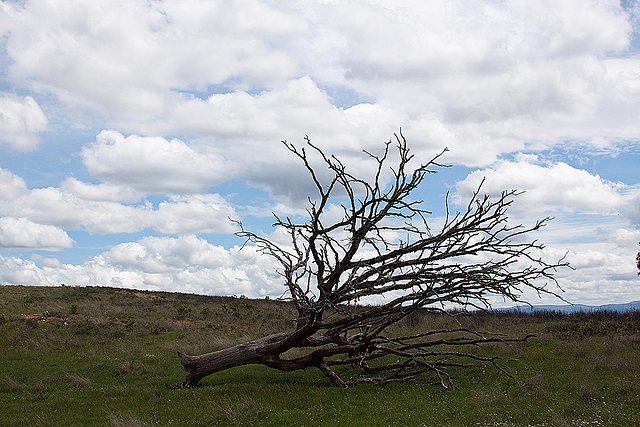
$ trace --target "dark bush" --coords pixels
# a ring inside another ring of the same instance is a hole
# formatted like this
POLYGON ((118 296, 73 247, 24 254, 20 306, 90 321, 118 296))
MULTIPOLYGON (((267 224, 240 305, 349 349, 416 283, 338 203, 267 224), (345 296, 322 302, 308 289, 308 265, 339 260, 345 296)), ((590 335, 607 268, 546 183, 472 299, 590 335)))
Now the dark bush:
POLYGON ((82 320, 73 324, 72 328, 74 333, 77 335, 90 335, 96 332, 96 327, 91 321, 82 320))
POLYGON ((178 315, 183 316, 188 316, 191 312, 192 311, 191 307, 190 307, 186 305, 179 305, 176 310, 178 315))

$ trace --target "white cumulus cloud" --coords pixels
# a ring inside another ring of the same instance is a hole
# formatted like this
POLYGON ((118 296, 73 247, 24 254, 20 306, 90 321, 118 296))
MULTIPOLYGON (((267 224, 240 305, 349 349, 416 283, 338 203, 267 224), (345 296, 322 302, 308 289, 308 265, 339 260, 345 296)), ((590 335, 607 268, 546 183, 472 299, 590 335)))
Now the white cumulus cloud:
MULTIPOLYGON (((633 111, 640 110, 638 59, 628 53, 637 16, 614 0, 586 2, 578 0, 545 1, 541 3, 472 1, 463 6, 446 1, 406 1, 384 6, 377 1, 291 2, 284 4, 255 0, 239 4, 217 1, 74 1, 63 4, 36 2, 6 5, 7 55, 12 59, 8 76, 18 84, 41 93, 53 93, 63 108, 81 107, 98 113, 114 129, 140 135, 185 135, 206 140, 219 154, 240 141, 240 150, 263 154, 281 139, 300 138, 305 133, 326 144, 356 151, 402 126, 411 141, 431 148, 452 148, 450 160, 473 166, 487 166, 505 152, 519 151, 526 147, 549 147, 571 140, 599 146, 616 144, 623 138, 640 138, 633 111), (352 104, 333 109, 332 100, 352 97, 352 104)), ((166 142, 178 151, 183 151, 174 140, 166 142)))
POLYGON ((82 199, 89 200, 128 203, 136 202, 142 199, 143 195, 131 188, 123 186, 103 183, 99 184, 91 184, 80 181, 72 177, 61 183, 60 189, 75 195, 82 199))
POLYGON ((38 223, 47 224, 68 229, 78 229, 82 228, 91 233, 111 233, 134 232, 144 229, 151 221, 152 210, 148 205, 138 206, 125 205, 114 202, 101 202, 83 199, 54 187, 32 189, 21 197, 8 201, 0 201, 0 213, 14 217, 23 217, 38 223))
POLYGON ((5 169, 0 168, 0 201, 5 200, 11 200, 27 193, 28 189, 25 180, 5 169))
MULTIPOLYGON (((599 304, 638 300, 638 293, 639 289, 637 271, 635 264, 635 255, 637 251, 637 243, 623 247, 619 245, 610 243, 590 244, 572 244, 567 254, 567 259, 576 270, 558 271, 557 277, 565 291, 564 296, 567 300, 575 302, 576 300, 588 304, 592 303, 599 304)), ((566 249, 557 247, 556 253, 566 249)))
POLYGON ((10 94, 0 94, 0 143, 7 143, 17 150, 24 151, 29 151, 35 149, 39 143, 39 133, 46 129, 48 121, 45 115, 36 101, 30 96, 24 97, 20 97, 10 94))
POLYGON ((116 201, 128 198, 136 199, 136 193, 121 187, 105 184, 90 185, 74 179, 65 180, 60 188, 53 187, 28 189, 23 180, 7 171, 0 169, 0 215, 16 218, 25 218, 32 222, 68 229, 81 229, 93 234, 132 233, 149 228, 165 234, 216 233, 231 233, 236 230, 229 218, 242 219, 233 207, 222 196, 215 194, 200 194, 176 196, 162 202, 155 209, 150 202, 132 204, 116 201))
POLYGON ((237 230, 232 224, 231 219, 237 220, 235 209, 225 200, 217 194, 210 194, 206 195, 198 195, 175 197, 159 204, 154 220, 154 228, 162 234, 216 233, 231 233, 237 230))
POLYGON ((0 283, 43 285, 59 284, 125 287, 129 288, 225 295, 245 295, 249 297, 279 296, 283 291, 281 277, 275 273, 271 260, 250 246, 244 248, 234 247, 228 250, 191 235, 176 238, 160 237, 147 237, 135 242, 122 243, 80 265, 37 266, 33 261, 0 255, 0 283))
POLYGON ((102 131, 96 138, 96 142, 82 148, 82 158, 89 172, 94 176, 106 182, 125 185, 140 191, 167 193, 196 192, 204 188, 224 181, 226 176, 221 156, 195 150, 178 139, 168 140, 157 137, 143 137, 132 135, 127 137, 115 131, 102 131))
POLYGON ((484 179, 481 192, 496 197, 504 190, 516 189, 524 192, 510 209, 532 212, 557 211, 583 211, 597 213, 611 213, 625 202, 621 192, 624 188, 623 184, 609 182, 584 170, 577 169, 563 162, 546 165, 533 164, 525 159, 517 161, 501 161, 491 168, 474 171, 456 185, 458 196, 461 201, 468 199, 484 179))
POLYGON ((54 251, 61 250, 72 247, 74 243, 64 230, 50 225, 44 225, 35 223, 27 219, 23 218, 0 217, 0 247, 11 249, 33 249, 54 251))
POLYGON ((619 212, 632 223, 635 227, 640 228, 640 194, 629 200, 623 205, 619 208, 619 212))
POLYGON ((53 93, 66 103, 92 108, 122 117, 137 115, 144 120, 162 112, 167 103, 176 99, 171 92, 176 89, 197 89, 240 76, 257 86, 291 76, 296 72, 296 63, 286 54, 273 49, 279 40, 292 36, 292 31, 302 25, 292 16, 287 16, 264 2, 254 1, 238 4, 232 2, 168 1, 150 3, 140 0, 113 1, 99 0, 90 2, 72 0, 64 3, 29 2, 5 6, 5 11, 11 18, 11 36, 7 49, 14 62, 10 68, 11 75, 16 80, 53 93))

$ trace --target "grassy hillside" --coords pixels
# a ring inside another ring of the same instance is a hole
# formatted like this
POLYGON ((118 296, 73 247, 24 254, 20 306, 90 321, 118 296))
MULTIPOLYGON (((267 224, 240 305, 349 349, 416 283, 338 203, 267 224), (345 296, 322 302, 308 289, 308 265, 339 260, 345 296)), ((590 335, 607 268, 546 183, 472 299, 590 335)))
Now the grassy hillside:
MULTIPOLYGON (((295 310, 284 302, 102 288, 0 286, 0 426, 104 425, 109 426, 176 425, 342 425, 561 426, 640 425, 640 313, 552 314, 464 314, 459 319, 465 326, 517 335, 538 334, 529 344, 489 347, 485 354, 501 354, 513 378, 479 367, 454 372, 458 390, 415 382, 382 386, 365 385, 346 389, 334 388, 318 370, 284 373, 257 366, 236 368, 205 378, 197 390, 170 390, 185 377, 175 351, 193 354, 211 351, 291 327, 295 310)), ((445 316, 415 314, 397 327, 409 330, 428 330, 452 322, 445 316)))

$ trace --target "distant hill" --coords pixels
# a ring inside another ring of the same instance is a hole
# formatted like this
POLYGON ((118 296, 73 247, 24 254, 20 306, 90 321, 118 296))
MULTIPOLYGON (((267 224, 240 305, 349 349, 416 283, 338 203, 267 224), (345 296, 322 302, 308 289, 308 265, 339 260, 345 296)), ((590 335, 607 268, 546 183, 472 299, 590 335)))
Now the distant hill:
POLYGON ((586 312, 603 311, 625 312, 636 311, 640 311, 640 301, 635 301, 623 304, 609 304, 597 306, 593 306, 581 304, 565 305, 547 305, 519 306, 507 308, 501 310, 510 311, 508 310, 527 312, 548 311, 552 311, 566 313, 586 312))

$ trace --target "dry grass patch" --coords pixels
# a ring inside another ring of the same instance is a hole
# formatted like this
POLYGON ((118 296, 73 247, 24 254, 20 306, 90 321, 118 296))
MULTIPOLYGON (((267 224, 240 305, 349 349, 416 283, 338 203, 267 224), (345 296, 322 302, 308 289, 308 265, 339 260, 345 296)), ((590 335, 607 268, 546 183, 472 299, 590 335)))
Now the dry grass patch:
POLYGON ((116 415, 112 417, 111 423, 113 427, 149 427, 154 424, 148 424, 132 415, 116 415))
POLYGON ((0 384, 0 390, 3 392, 7 392, 9 393, 22 391, 28 389, 27 385, 21 383, 9 377, 5 377, 0 384))
POLYGON ((66 379, 69 383, 69 384, 73 385, 77 387, 86 387, 91 385, 92 383, 89 379, 77 373, 73 372, 66 372, 64 375, 65 381, 66 379))

